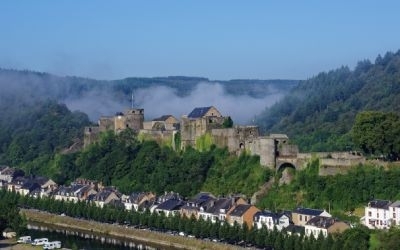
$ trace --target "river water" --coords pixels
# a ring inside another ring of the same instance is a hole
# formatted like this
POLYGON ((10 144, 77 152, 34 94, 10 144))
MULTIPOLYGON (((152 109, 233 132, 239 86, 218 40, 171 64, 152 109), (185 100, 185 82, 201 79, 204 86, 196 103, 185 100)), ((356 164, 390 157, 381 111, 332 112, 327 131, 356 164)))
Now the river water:
POLYGON ((106 235, 103 235, 87 231, 65 229, 57 226, 40 223, 29 222, 27 235, 31 235, 32 240, 38 238, 48 238, 50 242, 57 240, 62 242, 62 247, 72 249, 99 250, 104 250, 119 249, 123 250, 128 249, 141 249, 145 250, 166 249, 171 250, 176 248, 160 246, 151 243, 135 241, 122 237, 118 237, 106 235))

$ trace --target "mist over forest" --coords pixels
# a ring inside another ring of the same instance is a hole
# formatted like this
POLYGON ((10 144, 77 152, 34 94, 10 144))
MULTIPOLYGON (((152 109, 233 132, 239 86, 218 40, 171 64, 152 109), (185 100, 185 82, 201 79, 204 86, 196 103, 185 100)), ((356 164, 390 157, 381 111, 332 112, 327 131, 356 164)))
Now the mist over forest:
POLYGON ((247 80, 213 81, 206 78, 192 77, 166 77, 144 78, 128 78, 120 80, 106 81, 75 77, 61 77, 45 73, 0 69, 1 106, 8 107, 12 102, 14 109, 23 105, 33 105, 38 101, 51 99, 66 104, 71 111, 80 111, 86 113, 93 123, 101 116, 113 115, 117 112, 126 110, 132 106, 145 109, 145 119, 149 120, 167 114, 171 114, 179 118, 183 115, 189 113, 193 108, 201 106, 215 106, 225 115, 230 115, 236 124, 248 124, 253 122, 258 114, 262 112, 265 108, 275 103, 299 82, 295 80, 247 80))

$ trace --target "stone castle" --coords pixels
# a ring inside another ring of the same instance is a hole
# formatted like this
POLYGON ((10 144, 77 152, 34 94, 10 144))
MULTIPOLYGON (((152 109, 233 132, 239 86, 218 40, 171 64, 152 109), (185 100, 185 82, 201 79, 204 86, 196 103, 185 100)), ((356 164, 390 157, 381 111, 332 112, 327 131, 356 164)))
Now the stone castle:
POLYGON ((171 115, 165 115, 150 121, 144 121, 144 109, 130 109, 122 113, 118 113, 114 116, 100 118, 97 126, 86 127, 84 133, 84 147, 98 140, 99 133, 105 131, 112 130, 116 133, 128 128, 132 129, 141 136, 161 142, 166 141, 175 148, 175 143, 176 135, 180 132, 180 149, 184 149, 189 146, 196 147, 196 141, 201 137, 207 134, 211 136, 213 144, 219 147, 226 147, 230 152, 239 154, 244 151, 248 152, 253 155, 259 155, 261 165, 275 169, 277 167, 277 161, 278 157, 296 158, 298 153, 298 149, 296 145, 291 145, 287 136, 283 134, 272 134, 268 136, 261 136, 259 130, 258 126, 233 126, 227 128, 224 123, 230 116, 223 116, 215 107, 200 107, 193 109, 193 111, 187 115, 182 116, 180 121, 171 115))

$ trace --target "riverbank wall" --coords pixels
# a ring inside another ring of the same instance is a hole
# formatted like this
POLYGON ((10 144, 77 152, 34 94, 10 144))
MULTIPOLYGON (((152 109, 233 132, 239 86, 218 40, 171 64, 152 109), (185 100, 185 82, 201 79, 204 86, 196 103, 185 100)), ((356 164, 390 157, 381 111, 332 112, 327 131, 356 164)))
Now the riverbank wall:
POLYGON ((229 250, 240 249, 244 249, 239 247, 226 244, 205 241, 192 238, 171 235, 163 233, 137 229, 126 227, 119 225, 110 224, 74 218, 67 216, 63 216, 30 209, 21 209, 21 213, 24 214, 28 221, 43 223, 64 228, 71 230, 81 230, 109 236, 120 237, 150 244, 158 245, 158 246, 170 249, 186 249, 190 250, 203 249, 229 250))

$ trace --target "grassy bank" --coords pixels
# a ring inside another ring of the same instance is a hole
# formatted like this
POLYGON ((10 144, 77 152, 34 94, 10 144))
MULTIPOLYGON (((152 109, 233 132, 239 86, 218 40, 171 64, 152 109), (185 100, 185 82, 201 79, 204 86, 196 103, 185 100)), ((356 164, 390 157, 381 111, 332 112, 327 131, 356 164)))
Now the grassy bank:
POLYGON ((140 230, 121 226, 79 219, 42 212, 35 210, 22 209, 21 213, 25 214, 28 221, 32 221, 50 224, 73 230, 84 230, 106 235, 120 237, 124 237, 136 241, 147 242, 162 246, 181 249, 215 249, 219 250, 240 249, 235 246, 205 241, 192 238, 177 236, 156 232, 140 230))

